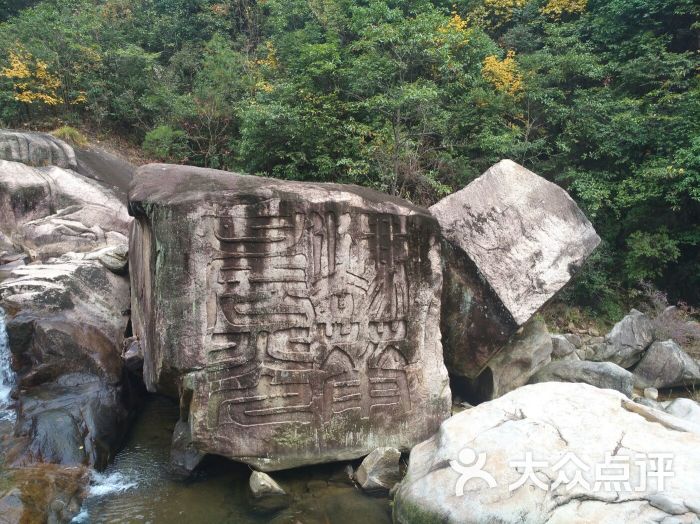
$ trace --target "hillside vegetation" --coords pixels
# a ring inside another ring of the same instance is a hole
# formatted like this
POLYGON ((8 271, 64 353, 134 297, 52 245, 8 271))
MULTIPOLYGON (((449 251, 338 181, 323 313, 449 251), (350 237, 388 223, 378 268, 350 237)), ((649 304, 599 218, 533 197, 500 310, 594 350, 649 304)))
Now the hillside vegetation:
POLYGON ((364 1, 353 0, 51 0, 37 2, 9 0, 0 6, 0 125, 51 128, 67 123, 130 138, 154 158, 290 179, 345 182, 374 187, 426 205, 463 186, 501 158, 510 158, 565 187, 591 218, 604 242, 568 294, 568 300, 612 317, 620 315, 624 302, 646 282, 668 291, 671 299, 700 302, 700 68, 698 6, 694 0, 473 0, 456 2, 419 0, 364 1))

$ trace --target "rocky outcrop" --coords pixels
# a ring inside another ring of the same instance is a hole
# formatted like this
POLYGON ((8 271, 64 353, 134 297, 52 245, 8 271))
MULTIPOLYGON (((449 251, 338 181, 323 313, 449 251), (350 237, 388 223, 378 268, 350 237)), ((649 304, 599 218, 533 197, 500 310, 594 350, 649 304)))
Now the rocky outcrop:
POLYGON ((3 219, 0 225, 0 231, 17 246, 34 258, 44 259, 70 252, 86 252, 109 246, 128 243, 127 237, 130 220, 125 207, 114 195, 97 183, 72 171, 53 166, 37 168, 14 162, 0 160, 0 215, 3 219))
POLYGON ((529 379, 539 370, 551 362, 551 358, 553 346, 552 341, 544 321, 540 319, 533 319, 521 328, 496 356, 492 358, 476 380, 469 384, 472 399, 480 402, 493 399, 528 383, 529 379))
POLYGON ((677 398, 670 402, 664 408, 667 413, 687 421, 698 426, 700 429, 700 405, 699 403, 687 398, 677 398))
POLYGON ((692 386, 700 384, 700 367, 697 362, 684 351, 672 340, 654 342, 644 354, 641 360, 634 370, 634 374, 640 386, 645 387, 665 388, 685 386, 692 386))
POLYGON ((592 346, 592 354, 587 355, 587 360, 613 362, 625 368, 629 368, 635 365, 640 359, 643 353, 653 341, 654 335, 654 329, 651 320, 642 312, 632 309, 629 314, 619 321, 605 337, 604 343, 597 344, 592 346))
POLYGON ((402 524, 437 522, 461 524, 490 522, 509 523, 534 522, 560 523, 621 522, 697 522, 700 517, 700 434, 681 427, 684 422, 668 414, 633 403, 618 392, 598 389, 584 384, 545 383, 521 388, 502 397, 458 414, 443 423, 438 434, 412 449, 407 473, 397 490, 394 502, 394 520, 402 524))
POLYGON ((0 130, 0 159, 16 162, 36 167, 53 166, 75 170, 79 166, 74 149, 66 143, 48 134, 26 131, 0 130))
POLYGON ((574 360, 561 360, 552 362, 542 368, 530 378, 530 383, 553 382, 571 382, 588 384, 599 388, 616 390, 631 398, 635 380, 633 374, 617 365, 609 362, 593 362, 574 360))
POLYGON ((365 458, 355 473, 355 479, 365 492, 378 494, 386 494, 400 481, 400 463, 401 455, 400 451, 394 448, 386 447, 376 449, 365 458))
POLYGON ((441 285, 439 227, 427 211, 399 199, 354 186, 294 183, 184 166, 148 165, 137 170, 128 205, 135 219, 131 236, 132 323, 144 352, 144 379, 149 390, 179 395, 182 408, 181 420, 195 450, 244 461, 265 472, 307 464, 358 458, 383 445, 405 450, 432 433, 450 413, 450 393, 442 356, 439 325, 441 285))
POLYGON ((51 462, 70 465, 85 464, 104 466, 119 444, 127 414, 122 383, 121 344, 127 329, 129 301, 128 278, 110 272, 96 260, 85 260, 80 253, 75 260, 69 256, 46 264, 33 264, 13 270, 9 278, 0 284, 0 303, 7 313, 7 332, 20 392, 15 435, 26 440, 26 448, 14 463, 51 462))
POLYGON ((471 378, 478 376, 490 359, 535 312, 570 280, 571 276, 597 246, 600 240, 589 221, 564 190, 509 160, 502 160, 463 189, 445 198, 429 209, 440 224, 446 241, 443 249, 445 272, 442 327, 446 364, 452 373, 471 378))

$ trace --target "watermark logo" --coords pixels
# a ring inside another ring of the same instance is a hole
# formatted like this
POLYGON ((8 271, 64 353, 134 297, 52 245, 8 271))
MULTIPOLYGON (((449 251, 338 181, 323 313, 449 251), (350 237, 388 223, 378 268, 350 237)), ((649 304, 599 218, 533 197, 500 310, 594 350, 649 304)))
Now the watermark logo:
MULTIPOLYGON (((508 466, 518 473, 519 478, 507 486, 511 493, 527 483, 545 491, 553 491, 563 486, 566 491, 572 491, 578 488, 588 492, 646 492, 650 482, 654 482, 654 489, 663 492, 666 480, 673 477, 673 453, 658 453, 636 454, 632 456, 619 456, 609 452, 605 454, 602 462, 592 463, 582 459, 572 452, 568 452, 552 463, 545 460, 535 460, 533 453, 528 451, 523 458, 509 461, 508 466)), ((487 459, 486 453, 478 453, 470 448, 464 448, 460 452, 457 460, 450 461, 450 467, 460 475, 455 487, 455 496, 464 496, 466 482, 472 479, 480 479, 490 488, 497 487, 498 483, 490 473, 484 470, 487 459)))
POLYGON ((456 487, 456 496, 464 496, 464 487, 469 480, 476 478, 483 480, 488 486, 492 488, 497 486, 497 482, 493 476, 482 470, 486 462, 486 453, 481 453, 477 455, 475 451, 470 448, 463 448, 459 454, 458 461, 450 460, 450 465, 452 469, 459 473, 460 477, 457 482, 456 487))

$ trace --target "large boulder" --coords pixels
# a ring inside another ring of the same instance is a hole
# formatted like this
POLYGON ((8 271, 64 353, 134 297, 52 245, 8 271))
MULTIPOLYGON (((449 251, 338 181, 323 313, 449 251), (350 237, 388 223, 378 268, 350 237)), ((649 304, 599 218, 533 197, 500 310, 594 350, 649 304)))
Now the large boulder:
POLYGON ((79 166, 74 149, 65 142, 48 134, 25 131, 0 130, 0 159, 17 162, 36 167, 53 166, 74 170, 79 166))
POLYGON ((32 264, 14 269, 8 278, 0 284, 0 306, 6 310, 7 333, 19 392, 18 411, 15 433, 26 441, 25 451, 13 462, 20 464, 47 462, 104 466, 115 451, 126 428, 124 423, 127 415, 120 346, 128 328, 129 282, 127 277, 112 273, 97 260, 86 260, 81 253, 73 260, 69 255, 46 264, 32 264))
POLYGON ((469 389, 471 389, 471 400, 482 401, 491 400, 528 383, 529 379, 543 367, 550 363, 553 349, 552 339, 543 320, 534 318, 519 330, 497 355, 491 359, 475 381, 469 381, 469 389))
POLYGON ((612 389, 631 397, 635 382, 634 374, 617 365, 609 362, 592 362, 576 360, 558 360, 543 367, 530 378, 530 383, 553 382, 579 382, 605 389, 612 389))
MULTIPOLYGON (((128 203, 135 218, 131 235, 132 323, 144 352, 144 379, 148 389, 181 397, 181 435, 190 435, 192 448, 249 463, 264 472, 315 463, 358 458, 383 445, 406 450, 435 431, 450 412, 450 392, 442 355, 439 326, 441 285, 439 227, 429 213, 402 200, 355 186, 288 182, 205 169, 157 164, 142 167, 136 172, 128 203)), ((180 437, 177 448, 188 450, 180 437)))
POLYGON ((583 523, 660 522, 695 523, 700 519, 700 435, 671 415, 633 403, 618 392, 598 389, 584 384, 548 383, 526 386, 497 399, 458 414, 443 423, 438 433, 412 450, 407 473, 397 490, 394 502, 394 520, 399 524, 456 523, 583 523))
POLYGON ((577 268, 581 266, 600 241, 591 224, 575 203, 563 189, 509 160, 503 160, 461 190, 445 198, 429 209, 440 224, 446 241, 443 249, 445 262, 445 281, 442 306, 442 329, 447 367, 453 373, 471 378, 478 376, 490 359, 537 310, 568 282, 577 268))
POLYGON ((53 166, 39 168, 0 159, 0 231, 15 244, 35 258, 45 259, 72 251, 91 251, 103 247, 126 243, 130 219, 125 205, 116 198, 113 193, 96 182, 73 171, 53 166))
POLYGON ((587 360, 613 362, 625 368, 629 368, 635 365, 640 359, 643 353, 654 340, 654 329, 651 320, 643 313, 633 308, 629 314, 619 321, 605 337, 604 342, 592 345, 593 353, 588 356, 587 360))
POLYGON ((674 341, 669 339, 665 341, 655 341, 644 354, 641 360, 634 370, 634 374, 641 387, 669 388, 669 387, 692 386, 700 384, 700 367, 697 362, 678 346, 674 341))

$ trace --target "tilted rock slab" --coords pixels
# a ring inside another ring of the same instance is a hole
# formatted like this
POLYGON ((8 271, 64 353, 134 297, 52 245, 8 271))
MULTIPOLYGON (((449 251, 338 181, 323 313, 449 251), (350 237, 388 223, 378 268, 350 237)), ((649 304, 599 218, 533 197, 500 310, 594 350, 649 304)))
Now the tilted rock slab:
POLYGON ((38 167, 51 166, 75 170, 79 166, 74 149, 67 143, 48 134, 24 131, 0 130, 0 159, 12 161, 38 167))
POLYGON ((461 190, 445 198, 429 209, 437 219, 447 240, 444 245, 445 271, 442 324, 447 368, 456 374, 475 379, 488 361, 533 314, 564 286, 600 242, 591 224, 565 190, 509 160, 502 160, 461 190))
POLYGON ((571 524, 641 522, 696 523, 700 516, 700 435, 691 424, 661 411, 634 403, 616 391, 599 389, 583 384, 544 383, 520 388, 498 399, 460 413, 445 421, 435 436, 412 449, 407 473, 397 490, 394 502, 394 521, 401 524, 427 523, 456 524, 495 522, 504 524, 526 523, 571 524), (667 476, 661 480, 654 472, 663 471, 667 476))
POLYGON ((130 193, 130 212, 136 217, 131 236, 132 324, 144 350, 144 379, 149 390, 181 395, 182 417, 177 446, 183 446, 182 436, 188 433, 193 449, 244 461, 264 471, 359 457, 385 445, 405 450, 433 433, 450 412, 450 392, 442 355, 439 324, 441 284, 439 228, 431 214, 402 200, 354 186, 295 183, 205 169, 157 164, 139 168, 130 193))
POLYGON ((111 191, 98 183, 73 171, 53 166, 37 168, 16 162, 0 160, 0 231, 34 258, 44 259, 73 251, 90 251, 103 247, 126 243, 130 220, 125 205, 117 199, 111 191))

